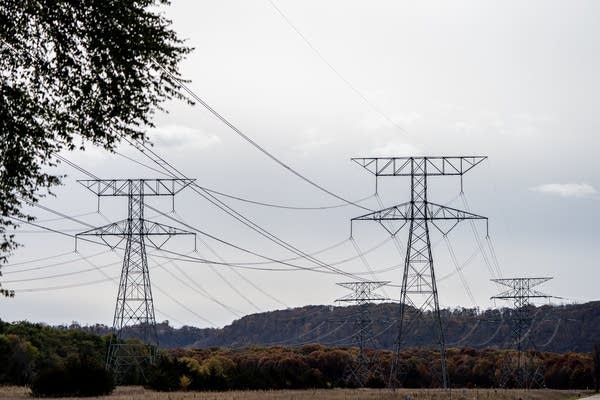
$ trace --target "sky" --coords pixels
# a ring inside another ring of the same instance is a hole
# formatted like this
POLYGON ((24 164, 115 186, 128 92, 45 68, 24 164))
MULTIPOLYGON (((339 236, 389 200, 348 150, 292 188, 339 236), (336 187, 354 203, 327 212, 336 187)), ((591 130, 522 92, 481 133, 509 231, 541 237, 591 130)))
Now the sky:
MULTIPOLYGON (((441 306, 486 308, 505 304, 490 300, 500 289, 489 280, 498 277, 493 251, 502 277, 554 277, 539 289, 556 297, 554 304, 598 300, 600 198, 599 123, 597 112, 600 101, 600 3, 593 1, 353 1, 230 0, 174 3, 164 10, 177 32, 193 50, 180 69, 193 91, 258 144, 299 173, 345 199, 376 209, 403 203, 410 197, 407 177, 382 178, 376 200, 374 177, 351 161, 351 157, 486 155, 488 159, 464 176, 465 197, 459 196, 460 182, 456 177, 431 177, 429 200, 489 217, 489 240, 485 238, 486 222, 462 223, 448 236, 467 285, 462 283, 444 239, 432 231, 433 253, 441 306)), ((3 268, 3 287, 16 290, 16 298, 0 301, 0 319, 111 325, 123 252, 84 242, 75 247, 74 238, 23 225, 16 237, 23 245, 3 268)), ((347 291, 335 283, 348 281, 349 277, 312 271, 280 271, 240 268, 164 259, 165 253, 150 249, 149 261, 157 321, 169 320, 172 325, 223 326, 246 314, 311 304, 335 304, 347 291)), ((155 151, 202 187, 261 202, 298 207, 340 206, 343 202, 307 183, 262 153, 200 106, 172 101, 155 118, 156 127, 148 130, 155 151)), ((274 235, 324 262, 338 264, 343 270, 392 283, 381 293, 397 301, 408 228, 398 234, 399 249, 378 224, 356 223, 350 242, 350 219, 366 212, 352 205, 321 210, 294 210, 260 206, 222 197, 224 202, 274 235)), ((295 256, 239 223, 188 188, 175 197, 175 214, 168 199, 147 199, 150 205, 196 229, 277 260, 295 256)), ((55 172, 68 175, 53 196, 42 199, 41 204, 97 227, 126 217, 127 207, 123 198, 102 199, 99 215, 95 196, 75 181, 89 177, 63 163, 55 172)), ((71 161, 102 178, 158 178, 165 177, 122 156, 91 148, 84 152, 62 154, 71 161)), ((198 234, 196 256, 238 263, 265 261, 198 234)), ((35 207, 29 211, 45 226, 73 235, 89 228, 35 207)), ((193 238, 176 236, 164 248, 187 255, 194 250, 193 238)), ((118 153, 149 165, 153 162, 125 143, 118 153)), ((176 226, 173 220, 147 209, 147 217, 176 226)), ((279 270, 278 264, 248 264, 279 270)), ((315 267, 308 260, 297 261, 305 267, 315 267)))

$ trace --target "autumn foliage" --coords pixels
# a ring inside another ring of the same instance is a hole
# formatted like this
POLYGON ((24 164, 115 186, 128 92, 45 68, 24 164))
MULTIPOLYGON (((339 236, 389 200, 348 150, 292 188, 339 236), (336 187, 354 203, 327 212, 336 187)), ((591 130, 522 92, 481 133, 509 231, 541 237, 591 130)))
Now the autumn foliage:
MULTIPOLYGON (((351 385, 348 373, 357 352, 356 348, 331 348, 315 344, 296 347, 273 346, 269 347, 254 346, 243 349, 178 349, 164 352, 152 373, 147 387, 162 391, 189 390, 201 390, 290 389, 346 387, 351 385)), ((468 349, 449 349, 447 363, 451 384, 455 387, 497 387, 500 370, 507 357, 516 357, 515 352, 495 349, 480 350, 468 349)), ((540 360, 547 387, 559 389, 589 388, 593 386, 593 364, 591 355, 576 353, 531 353, 530 356, 540 360)), ((407 368, 402 382, 403 387, 420 388, 435 387, 439 353, 431 350, 410 349, 402 352, 402 359, 407 368)), ((368 351, 371 361, 371 374, 366 386, 379 387, 387 384, 392 354, 389 350, 368 351)))
MULTIPOLYGON (((259 389, 292 389, 352 387, 351 373, 359 350, 352 347, 329 347, 318 344, 307 344, 300 346, 250 346, 236 349, 226 348, 194 348, 163 350, 155 365, 145 373, 148 387, 159 391, 191 390, 208 391, 259 389)), ((109 337, 75 330, 59 329, 25 322, 10 324, 0 322, 0 385, 29 385, 40 392, 53 390, 58 393, 83 395, 97 383, 103 368, 109 337), (65 384, 57 388, 53 385, 60 380, 65 384)), ((446 354, 450 382, 453 387, 498 387, 501 370, 505 362, 516 356, 515 351, 494 349, 450 348, 446 354)), ((585 389, 594 387, 594 360, 591 353, 552 353, 529 352, 539 365, 548 388, 563 389, 585 389)), ((408 388, 425 388, 438 386, 439 356, 438 351, 412 348, 402 351, 401 358, 404 368, 401 385, 408 388)), ((388 377, 393 354, 390 350, 367 350, 366 356, 370 361, 370 375, 366 381, 367 387, 383 387, 389 384, 388 377)), ((111 376, 107 375, 103 385, 96 386, 97 393, 112 390, 111 376)), ((139 384, 139 380, 129 378, 124 384, 139 384)))

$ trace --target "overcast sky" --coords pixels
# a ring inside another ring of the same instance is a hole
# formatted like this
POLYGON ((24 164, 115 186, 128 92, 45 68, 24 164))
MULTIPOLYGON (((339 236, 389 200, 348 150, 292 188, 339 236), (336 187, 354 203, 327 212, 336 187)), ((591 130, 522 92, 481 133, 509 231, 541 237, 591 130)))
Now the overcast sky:
MULTIPOLYGON (((194 49, 181 69, 193 90, 250 137, 304 175, 347 199, 357 200, 374 194, 374 178, 349 158, 359 156, 459 155, 487 155, 490 159, 465 175, 464 188, 471 211, 490 217, 490 235, 503 276, 550 276, 555 278, 540 288, 565 302, 598 300, 599 269, 600 176, 598 107, 600 103, 600 4, 596 1, 352 1, 230 0, 226 1, 176 2, 166 10, 180 36, 194 49)), ((0 301, 0 319, 52 322, 111 323, 117 287, 114 281, 93 282, 120 275, 122 252, 82 243, 75 255, 73 239, 24 226, 17 238, 24 244, 3 270, 4 287, 17 290, 15 299, 0 301)), ((185 262, 167 263, 164 258, 149 256, 158 321, 169 319, 174 325, 223 326, 239 316, 259 311, 311 304, 331 304, 347 292, 334 284, 347 277, 313 272, 256 271, 185 262)), ((204 187, 254 200, 292 206, 330 206, 341 202, 309 185, 255 149, 201 107, 175 102, 166 105, 170 113, 157 115, 156 128, 149 132, 158 153, 204 187)), ((340 242, 339 246, 316 256, 329 264, 356 257, 338 267, 354 273, 368 270, 349 238, 349 219, 365 212, 353 206, 322 210, 289 210, 261 207, 223 198, 225 202, 272 233, 310 254, 340 242)), ((456 273, 445 242, 431 233, 442 306, 493 307, 489 298, 497 292, 486 259, 493 264, 485 236, 485 223, 475 225, 487 256, 481 254, 471 225, 465 222, 449 235, 460 264, 475 255, 462 271, 475 299, 470 298, 456 273)), ((175 217, 225 240, 276 259, 294 256, 248 229, 188 189, 177 196, 175 217)), ((57 171, 69 175, 55 197, 42 200, 42 204, 96 225, 124 218, 127 204, 122 198, 102 201, 102 215, 95 214, 97 199, 74 181, 87 177, 65 165, 57 171)), ((364 223, 354 227, 354 240, 362 252, 384 243, 365 256, 372 270, 386 270, 372 278, 400 283, 403 256, 379 225, 364 223)), ((161 177, 157 174, 122 157, 91 149, 84 153, 64 155, 98 176, 108 178, 161 177)), ((430 178, 430 200, 465 209, 456 177, 430 178)), ((385 179, 380 186, 381 200, 386 207, 409 200, 408 181, 401 177, 385 179)), ((57 217, 39 209, 31 211, 46 225, 73 234, 86 227, 57 217)), ((227 261, 245 262, 261 260, 205 238, 213 251, 227 261)), ((193 250, 192 239, 175 237, 165 248, 185 254, 193 250)), ((136 150, 123 145, 121 153, 149 164, 136 150)), ((197 257, 218 258, 199 240, 197 257)), ((172 204, 165 200, 150 200, 153 206, 169 213, 172 204)), ((368 208, 381 208, 373 196, 363 203, 368 208)), ((397 287, 384 290, 391 299, 400 297, 397 287)), ((407 237, 406 227, 398 237, 404 252, 407 237)), ((156 218, 163 223, 175 224, 164 216, 156 218)))

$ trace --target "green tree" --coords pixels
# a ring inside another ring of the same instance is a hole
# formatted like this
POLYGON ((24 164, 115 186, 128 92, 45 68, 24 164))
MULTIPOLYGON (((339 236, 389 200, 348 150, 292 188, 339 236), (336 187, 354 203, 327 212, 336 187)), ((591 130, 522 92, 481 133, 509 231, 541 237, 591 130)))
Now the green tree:
MULTIPOLYGON (((0 125, 0 263, 4 263, 17 246, 13 231, 22 220, 33 220, 23 209, 24 203, 35 203, 61 181, 62 177, 52 173, 51 167, 59 163, 54 156, 61 151, 79 149, 93 144, 112 151, 122 138, 145 139, 144 128, 152 125, 152 117, 164 101, 172 98, 185 99, 178 85, 178 66, 189 50, 171 28, 171 22, 162 15, 159 8, 169 4, 169 0, 4 0, 0 4, 0 125)), ((1 295, 13 295, 11 291, 0 289, 1 295)))

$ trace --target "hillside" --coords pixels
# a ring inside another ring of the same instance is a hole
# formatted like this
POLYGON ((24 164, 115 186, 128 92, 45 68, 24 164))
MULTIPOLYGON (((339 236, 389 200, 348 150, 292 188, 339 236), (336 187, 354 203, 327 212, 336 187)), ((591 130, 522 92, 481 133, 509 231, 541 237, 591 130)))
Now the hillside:
MULTIPOLYGON (((203 329, 192 327, 173 328, 166 323, 158 324, 160 346, 164 348, 189 347, 242 347, 250 345, 289 345, 293 346, 311 343, 343 347, 352 345, 356 328, 353 322, 358 310, 354 307, 307 306, 299 308, 287 309, 248 315, 220 329, 203 329)), ((533 323, 529 336, 537 349, 550 352, 590 352, 594 342, 600 341, 600 302, 591 302, 583 304, 563 305, 546 305, 532 309, 533 323)), ((510 348, 510 309, 477 311, 472 309, 443 310, 448 347, 495 348, 510 348)), ((395 320, 398 312, 398 304, 388 303, 368 306, 373 323, 370 327, 374 338, 369 347, 392 349, 397 331, 395 320)), ((406 346, 434 346, 433 325, 427 320, 415 325, 415 334, 406 338, 406 346)), ((107 334, 110 328, 101 325, 76 328, 99 334, 107 334)), ((524 345, 531 347, 531 340, 524 345)))

